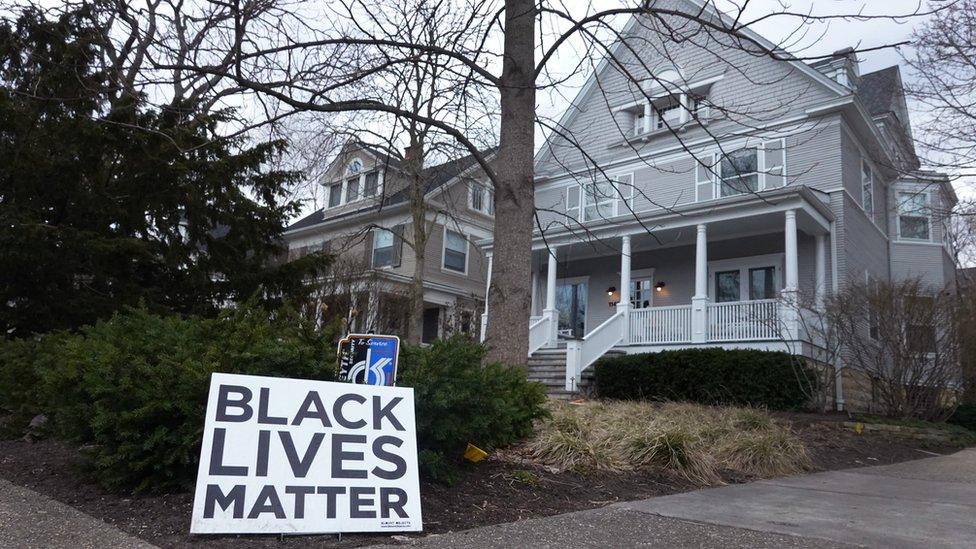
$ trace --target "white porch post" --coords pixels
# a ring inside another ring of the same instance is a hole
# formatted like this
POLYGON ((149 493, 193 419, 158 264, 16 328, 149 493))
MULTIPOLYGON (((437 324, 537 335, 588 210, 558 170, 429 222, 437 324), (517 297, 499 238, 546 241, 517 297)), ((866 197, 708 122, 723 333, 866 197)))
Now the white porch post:
POLYGON ((822 234, 815 235, 815 304, 818 310, 822 310, 824 306, 824 299, 826 288, 826 235, 822 234))
POLYGON ((488 263, 487 270, 487 275, 485 296, 484 309, 481 320, 480 337, 480 341, 484 342, 486 338, 486 334, 488 318, 489 302, 489 295, 491 284, 493 257, 490 252, 486 254, 488 263))
POLYGON ((629 321, 630 299, 631 271, 631 238, 629 235, 621 236, 621 260, 620 283, 619 293, 620 299, 617 305, 617 311, 623 315, 623 328, 621 338, 621 343, 625 344, 629 343, 630 322, 629 321))
POLYGON ((537 269, 534 266, 532 269, 531 281, 530 312, 530 316, 536 316, 536 311, 538 287, 539 278, 537 269))
POLYGON ((785 281, 782 296, 781 318, 783 331, 782 336, 786 341, 795 341, 799 337, 797 320, 798 310, 798 253, 796 215, 796 210, 786 210, 785 215, 785 223, 784 227, 785 239, 784 245, 785 253, 785 281))
POLYGON ((550 322, 550 332, 549 341, 547 346, 551 347, 556 345, 558 340, 558 313, 556 307, 557 262, 556 255, 556 248, 550 246, 548 255, 546 297, 546 303, 543 315, 548 317, 550 322))
POLYGON ((707 284, 708 275, 707 270, 707 230, 705 224, 697 224, 695 275, 695 293, 692 299, 692 341, 698 343, 707 341, 707 305, 708 301, 707 284))

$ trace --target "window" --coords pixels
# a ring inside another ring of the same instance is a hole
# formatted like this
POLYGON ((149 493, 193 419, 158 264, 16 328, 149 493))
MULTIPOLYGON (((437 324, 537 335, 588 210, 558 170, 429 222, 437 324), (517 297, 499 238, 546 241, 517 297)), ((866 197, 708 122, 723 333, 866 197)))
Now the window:
POLYGON ((775 268, 771 266, 767 267, 753 268, 749 269, 749 300, 772 299, 776 297, 775 286, 775 268))
POLYGON ((347 179, 347 186, 346 203, 355 201, 359 199, 359 186, 360 182, 358 177, 354 178, 347 179))
POLYGON ((336 184, 332 184, 329 188, 329 194, 328 203, 329 207, 334 207, 339 206, 341 202, 342 184, 337 182, 336 184))
POLYGON ((372 268, 379 268, 392 266, 394 257, 394 233, 388 230, 377 230, 373 234, 372 268))
POLYGON ((617 194, 613 184, 609 181, 603 181, 599 182, 587 183, 583 185, 583 221, 590 221, 596 219, 606 219, 614 216, 615 199, 617 194))
POLYGON ((631 281, 630 293, 631 307, 635 309, 642 309, 652 307, 652 300, 653 290, 650 277, 649 278, 637 279, 631 281))
POLYGON ((737 151, 728 154, 723 157, 720 164, 720 172, 721 176, 720 193, 722 197, 758 191, 758 158, 757 149, 751 148, 737 151))
POLYGON ((464 236, 457 232, 447 229, 445 233, 443 256, 443 268, 460 273, 466 273, 467 253, 468 243, 464 236))
POLYGON ((566 204, 566 214, 571 219, 580 220, 580 206, 579 202, 580 194, 580 187, 575 185, 566 188, 566 194, 565 198, 566 204))
POLYGON ((930 240, 930 221, 928 213, 927 193, 921 192, 898 192, 898 206, 897 204, 899 237, 903 239, 930 240))
POLYGON ((734 270, 718 272, 715 275, 716 286, 715 290, 716 302, 732 302, 740 300, 740 270, 734 270))
POLYGON ((363 197, 372 197, 376 195, 378 191, 378 172, 374 172, 367 173, 365 177, 365 182, 363 192, 363 197))
POLYGON ((634 120, 633 135, 636 136, 643 134, 647 129, 646 125, 647 121, 646 114, 642 106, 638 106, 638 110, 634 114, 634 120))
POLYGON ((862 206, 864 210, 869 216, 873 216, 874 210, 873 172, 866 160, 862 159, 861 166, 862 164, 862 206))
POLYGON ((689 106, 689 110, 694 118, 699 119, 707 119, 710 114, 710 106, 707 101, 707 97, 705 95, 697 94, 689 94, 688 98, 689 106))
POLYGON ((654 124, 656 129, 677 128, 681 123, 682 114, 681 107, 678 96, 671 95, 662 102, 655 104, 653 108, 654 112, 654 124))
POLYGON ((469 205, 470 209, 484 213, 488 215, 493 215, 494 211, 493 196, 493 192, 483 185, 475 183, 471 185, 469 196, 469 205))

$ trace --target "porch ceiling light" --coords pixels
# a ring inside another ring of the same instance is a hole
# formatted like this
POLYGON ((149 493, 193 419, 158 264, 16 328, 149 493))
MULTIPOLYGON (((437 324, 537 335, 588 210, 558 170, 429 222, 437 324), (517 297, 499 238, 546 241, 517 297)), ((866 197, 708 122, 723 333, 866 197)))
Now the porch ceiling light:
POLYGON ((620 302, 620 295, 616 288, 617 287, 612 286, 607 289, 608 301, 609 306, 613 306, 620 302))
POLYGON ((666 283, 662 281, 656 283, 655 287, 655 291, 659 292, 663 291, 666 285, 666 283))

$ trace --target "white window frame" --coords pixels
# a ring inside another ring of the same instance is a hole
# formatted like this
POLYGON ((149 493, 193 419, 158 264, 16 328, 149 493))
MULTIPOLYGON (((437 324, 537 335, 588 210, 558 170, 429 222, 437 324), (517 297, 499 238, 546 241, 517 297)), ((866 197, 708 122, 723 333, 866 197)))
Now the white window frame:
POLYGON ((617 216, 631 213, 631 211, 636 212, 635 207, 636 185, 634 172, 626 172, 611 176, 611 183, 615 191, 614 201, 614 215, 617 216), (626 203, 629 207, 624 206, 622 203, 626 203), (628 188, 621 188, 624 184, 628 188))
POLYGON ((866 158, 861 158, 861 206, 863 210, 873 221, 875 212, 875 197, 874 174, 873 168, 866 158))
POLYGON ((916 191, 912 190, 898 189, 895 194, 896 198, 896 227, 898 239, 910 242, 932 242, 933 235, 932 218, 930 206, 931 202, 931 194, 927 191, 916 191), (908 195, 925 196, 925 209, 929 210, 924 216, 920 215, 907 215, 903 217, 913 217, 920 218, 924 217, 927 221, 928 231, 928 238, 907 237, 902 235, 901 219, 903 216, 901 195, 908 195))
POLYGON ((372 248, 370 256, 370 267, 374 269, 389 269, 393 268, 395 248, 396 246, 396 235, 392 230, 383 228, 384 229, 376 229, 373 233, 372 244, 371 242, 372 248), (390 235, 390 264, 378 266, 376 264, 375 254, 378 248, 377 246, 378 240, 377 235, 390 235))
POLYGON ((493 202, 494 198, 492 189, 488 186, 479 182, 473 182, 469 185, 468 200, 468 208, 486 215, 493 216, 494 212, 493 202), (481 197, 481 208, 475 207, 474 203, 475 195, 480 191, 481 197))
POLYGON ((466 235, 459 230, 451 229, 446 225, 443 227, 442 248, 441 259, 442 257, 441 270, 444 272, 460 275, 467 276, 470 256, 470 242, 466 235), (460 236, 465 243, 464 260, 464 268, 463 272, 446 266, 446 255, 448 239, 448 232, 454 233, 460 236))
POLYGON ((328 196, 326 206, 328 208, 335 208, 339 207, 343 204, 344 182, 331 182, 328 186, 328 196), (338 187, 338 199, 334 205, 332 202, 332 198, 338 187))
POLYGON ((580 212, 581 222, 589 222, 602 219, 608 219, 616 216, 617 208, 618 191, 613 180, 606 180, 602 181, 588 181, 581 183, 579 187, 580 197, 580 212), (587 203, 587 188, 593 186, 601 185, 603 184, 609 184, 612 191, 611 196, 607 197, 600 197, 599 201, 592 204, 587 203), (598 216, 593 218, 588 218, 586 212, 588 207, 594 207, 598 213, 601 206, 609 205, 610 215, 605 217, 598 216))
POLYGON ((762 175, 764 166, 763 149, 761 145, 738 148, 719 156, 716 166, 718 167, 718 176, 716 179, 716 185, 713 191, 716 198, 726 198, 748 194, 752 192, 760 192, 764 190, 765 179, 762 175), (723 173, 722 164, 726 157, 744 150, 754 150, 756 155, 756 171, 731 176, 741 181, 744 178, 756 175, 756 191, 743 191, 728 195, 723 195, 722 190, 725 177, 723 173))
MULTIPOLYGON (((639 281, 648 281, 650 289, 650 297, 648 300, 649 303, 647 308, 653 308, 655 299, 656 288, 655 287, 654 268, 637 270, 631 272, 631 283, 634 284, 639 281)), ((632 310, 635 309, 645 309, 642 307, 634 307, 633 293, 629 297, 632 310)))

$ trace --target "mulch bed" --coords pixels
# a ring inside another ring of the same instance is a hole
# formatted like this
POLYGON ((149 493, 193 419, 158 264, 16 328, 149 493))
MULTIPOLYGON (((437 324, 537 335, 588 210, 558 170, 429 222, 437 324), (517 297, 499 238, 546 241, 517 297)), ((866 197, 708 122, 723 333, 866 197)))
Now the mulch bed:
MULTIPOLYGON (((698 487, 672 475, 644 472, 582 474, 569 472, 555 473, 540 467, 490 459, 480 464, 465 466, 459 481, 451 485, 422 482, 424 534, 441 533, 603 506, 612 503, 692 490, 698 487)), ((107 492, 87 480, 83 470, 83 461, 76 449, 59 441, 47 440, 31 443, 20 440, 0 441, 0 478, 30 488, 116 526, 129 533, 162 547, 302 547, 306 546, 353 547, 391 541, 389 536, 365 535, 280 537, 276 536, 192 536, 188 533, 193 494, 187 493, 152 496, 122 496, 107 492)), ((827 425, 823 421, 844 421, 847 415, 776 414, 780 420, 789 422, 809 447, 817 470, 829 470, 890 463, 927 457, 933 453, 949 453, 956 449, 927 442, 878 434, 857 434, 827 425)), ((755 480, 729 476, 725 481, 733 483, 755 480)))

